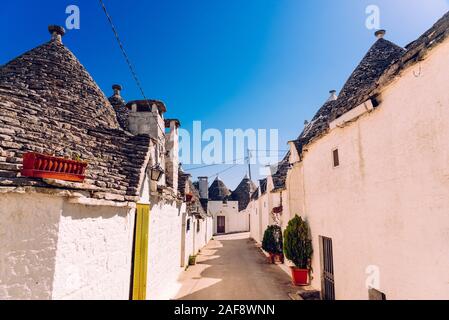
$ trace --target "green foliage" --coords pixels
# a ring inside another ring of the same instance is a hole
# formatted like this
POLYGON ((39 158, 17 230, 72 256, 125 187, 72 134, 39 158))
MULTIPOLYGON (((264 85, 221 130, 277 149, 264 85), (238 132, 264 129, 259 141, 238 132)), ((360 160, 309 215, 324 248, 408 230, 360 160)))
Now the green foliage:
POLYGON ((282 231, 280 227, 279 226, 271 225, 273 226, 268 226, 267 230, 265 231, 262 243, 262 248, 267 252, 275 254, 282 254, 283 252, 283 248, 282 231))
POLYGON ((189 264, 190 266, 194 266, 196 263, 196 256, 189 256, 189 264))
POLYGON ((309 226, 300 216, 296 216, 291 220, 290 220, 286 229, 284 233, 284 248, 286 257, 294 263, 297 268, 304 269, 308 269, 310 266, 311 258, 313 253, 312 242, 310 238, 309 226))

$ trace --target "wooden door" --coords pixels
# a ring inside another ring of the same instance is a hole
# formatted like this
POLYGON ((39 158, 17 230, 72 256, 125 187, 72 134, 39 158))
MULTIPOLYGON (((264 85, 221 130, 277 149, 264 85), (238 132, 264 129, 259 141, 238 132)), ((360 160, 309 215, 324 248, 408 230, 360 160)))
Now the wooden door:
POLYGON ((147 278, 148 249, 149 218, 150 210, 149 205, 138 204, 136 214, 136 228, 135 232, 134 255, 133 282, 133 300, 146 300, 147 278))
POLYGON ((224 234, 226 230, 225 225, 225 217, 223 216, 218 216, 217 219, 217 233, 220 234, 224 234))

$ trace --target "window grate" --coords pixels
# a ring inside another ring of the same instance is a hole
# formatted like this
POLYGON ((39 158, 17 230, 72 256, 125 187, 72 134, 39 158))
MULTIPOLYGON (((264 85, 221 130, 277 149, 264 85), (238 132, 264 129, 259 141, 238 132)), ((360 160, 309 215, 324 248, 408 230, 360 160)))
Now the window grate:
POLYGON ((333 253, 333 248, 332 239, 325 237, 320 237, 321 257, 322 281, 322 296, 323 300, 335 300, 335 285, 334 276, 333 253))

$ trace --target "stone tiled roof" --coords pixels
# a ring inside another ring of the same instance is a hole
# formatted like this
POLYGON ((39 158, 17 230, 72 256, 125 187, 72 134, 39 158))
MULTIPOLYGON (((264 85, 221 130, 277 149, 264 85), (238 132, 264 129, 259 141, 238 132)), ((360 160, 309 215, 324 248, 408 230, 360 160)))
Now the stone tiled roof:
POLYGON ((198 214, 203 218, 204 218, 208 215, 204 209, 203 204, 200 199, 200 195, 198 190, 194 187, 193 183, 190 178, 187 181, 189 192, 193 193, 193 201, 188 206, 188 211, 191 213, 198 214))
POLYGON ((0 186, 45 186, 45 182, 40 179, 31 179, 20 176, 23 153, 31 151, 71 158, 78 156, 89 163, 84 187, 93 197, 100 198, 105 197, 119 201, 137 197, 140 184, 142 170, 149 156, 150 142, 149 136, 133 136, 120 128, 113 108, 103 93, 85 69, 71 52, 60 42, 53 40, 32 50, 0 67, 0 186))
POLYGON ((427 53, 431 49, 449 37, 449 11, 442 18, 435 23, 432 27, 416 40, 411 43, 404 49, 385 39, 380 39, 373 45, 349 78, 336 101, 329 101, 324 104, 317 113, 314 118, 306 127, 298 139, 294 141, 297 150, 301 156, 303 147, 327 132, 329 128, 329 123, 345 113, 371 98, 376 96, 386 86, 397 77, 408 67, 420 61, 427 53))
POLYGON ((267 178, 259 180, 259 184, 260 192, 261 195, 265 194, 267 191, 267 178))
MULTIPOLYGON (((112 105, 116 114, 116 117, 119 124, 124 130, 129 131, 128 124, 129 111, 127 107, 126 109, 126 104, 124 99, 117 93, 119 92, 115 92, 109 99, 110 104, 112 105)), ((115 88, 114 86, 113 89, 115 88)))
POLYGON ((256 200, 258 200, 259 196, 259 192, 260 188, 259 186, 253 193, 251 196, 251 201, 256 200))
MULTIPOLYGON (((179 194, 183 197, 185 196, 188 189, 189 184, 188 181, 190 180, 191 176, 191 175, 180 170, 179 169, 178 178, 178 188, 179 194)), ((195 190, 196 188, 194 184, 193 183, 192 185, 195 190)))
POLYGON ((377 40, 348 79, 340 93, 338 98, 332 108, 332 113, 330 121, 335 119, 366 101, 370 96, 375 88, 378 80, 385 70, 400 59, 405 52, 404 49, 389 41, 382 38, 377 40))
POLYGON ((208 193, 209 191, 209 200, 212 201, 221 201, 228 200, 231 194, 230 190, 227 187, 222 180, 221 180, 217 177, 214 181, 209 188, 208 193))
POLYGON ((246 209, 250 201, 251 197, 251 196, 257 188, 253 181, 251 181, 246 175, 236 189, 232 192, 231 197, 232 201, 238 201, 238 205, 239 211, 242 211, 246 209))
POLYGON ((327 101, 319 110, 314 117, 311 122, 306 125, 303 131, 297 140, 293 141, 300 156, 302 153, 303 146, 307 144, 318 137, 329 129, 329 126, 332 109, 336 102, 337 101, 327 101))
POLYGON ((288 152, 281 162, 279 162, 277 169, 277 170, 272 176, 273 183, 274 187, 272 191, 273 192, 281 191, 285 189, 286 187, 286 180, 290 164, 289 162, 290 152, 288 152))
POLYGON ((299 154, 302 155, 303 147, 327 132, 328 131, 330 122, 369 99, 372 95, 377 82, 387 68, 397 62, 406 53, 404 49, 387 40, 382 38, 377 40, 367 53, 346 82, 340 94, 336 100, 329 100, 320 108, 310 123, 307 124, 299 137, 293 141, 299 154))

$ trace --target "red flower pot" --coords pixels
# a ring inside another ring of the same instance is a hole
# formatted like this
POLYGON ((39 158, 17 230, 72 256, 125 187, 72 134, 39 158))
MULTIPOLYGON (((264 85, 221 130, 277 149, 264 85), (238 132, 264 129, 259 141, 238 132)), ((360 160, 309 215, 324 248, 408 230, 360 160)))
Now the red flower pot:
POLYGON ((307 286, 308 284, 308 280, 309 270, 307 269, 300 269, 295 267, 291 267, 292 277, 292 281, 294 285, 299 286, 307 286))
POLYGON ((54 157, 31 152, 23 155, 23 167, 21 175, 25 177, 55 179, 76 182, 83 182, 85 178, 85 172, 87 167, 87 163, 79 161, 70 160, 62 158, 54 157))

